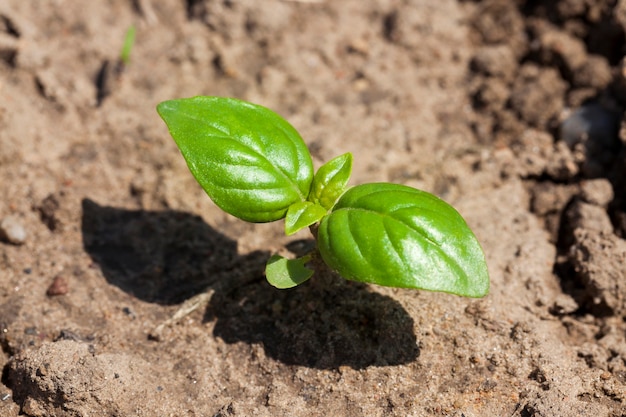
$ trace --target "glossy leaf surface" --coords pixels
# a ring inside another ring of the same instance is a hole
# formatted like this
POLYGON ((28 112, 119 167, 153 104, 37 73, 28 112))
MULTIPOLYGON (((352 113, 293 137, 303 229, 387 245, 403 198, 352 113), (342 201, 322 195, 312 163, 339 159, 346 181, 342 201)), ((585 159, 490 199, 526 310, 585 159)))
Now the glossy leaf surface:
POLYGON ((487 294, 489 287, 489 277, 483 252, 476 238, 458 212, 450 205, 431 194, 401 185, 382 183, 359 185, 349 190, 339 199, 332 212, 322 220, 318 233, 318 247, 325 262, 340 273, 344 278, 387 286, 412 288, 446 292, 469 297, 481 297, 487 294))
POLYGON ((288 259, 278 255, 273 255, 268 261, 266 267, 266 277, 269 283, 273 286, 280 289, 285 289, 294 287, 306 281, 315 273, 304 265, 309 261, 308 257, 293 259, 288 259))
POLYGON ((312 160, 305 144, 296 130, 280 116, 265 107, 230 98, 197 96, 197 97, 165 101, 157 105, 157 111, 166 123, 171 134, 182 153, 193 175, 214 202, 225 211, 244 220, 255 222, 265 222, 277 220, 284 217, 289 206, 298 201, 305 201, 309 193, 313 175, 312 160))
POLYGON ((336 201, 344 191, 349 179, 351 173, 353 157, 351 153, 346 153, 335 158, 322 165, 316 173, 313 180, 309 197, 309 200, 320 205, 328 210, 332 208, 336 201))
POLYGON ((295 203, 289 207, 285 220, 285 232, 287 235, 291 235, 302 229, 311 225, 319 221, 327 214, 327 210, 323 207, 309 201, 295 203))

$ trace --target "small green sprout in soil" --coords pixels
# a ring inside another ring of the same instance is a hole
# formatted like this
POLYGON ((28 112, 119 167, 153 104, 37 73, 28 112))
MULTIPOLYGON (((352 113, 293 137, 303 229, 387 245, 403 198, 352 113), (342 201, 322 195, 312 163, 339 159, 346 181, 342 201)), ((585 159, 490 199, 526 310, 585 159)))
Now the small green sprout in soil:
POLYGON ((308 267, 319 259, 346 279, 387 286, 439 291, 470 297, 484 297, 489 291, 489 277, 484 254, 475 236, 459 213, 451 206, 432 194, 403 185, 388 183, 373 183, 347 187, 353 160, 351 153, 343 154, 324 164, 314 173, 311 155, 299 133, 282 117, 265 107, 232 98, 198 96, 161 102, 157 108, 195 178, 218 207, 232 215, 249 222, 269 222, 284 219, 286 235, 291 235, 308 226, 317 242, 314 252, 297 259, 289 259, 276 255, 270 258, 266 267, 266 279, 277 288, 291 288, 309 279, 315 272, 308 267))
POLYGON ((135 42, 136 32, 135 25, 131 25, 126 32, 119 57, 114 61, 105 60, 102 65, 96 77, 96 85, 97 89, 96 96, 96 100, 97 106, 100 106, 107 97, 118 87, 123 74, 130 63, 131 53, 135 42))
POLYGON ((134 25, 131 25, 128 29, 125 35, 123 46, 120 55, 120 61, 124 66, 128 66, 130 63, 130 58, 132 50, 135 40, 136 30, 134 25))

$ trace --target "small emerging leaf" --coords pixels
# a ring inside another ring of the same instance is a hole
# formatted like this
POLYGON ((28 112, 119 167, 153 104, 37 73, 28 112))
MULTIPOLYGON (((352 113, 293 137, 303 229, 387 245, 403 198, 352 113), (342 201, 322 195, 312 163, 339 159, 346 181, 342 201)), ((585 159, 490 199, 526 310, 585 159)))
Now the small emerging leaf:
POLYGON ((320 205, 328 210, 332 208, 336 201, 344 191, 350 177, 352 166, 352 153, 346 153, 329 161, 319 168, 314 177, 308 200, 320 205))
POLYGON ((192 174, 215 203, 225 211, 244 220, 255 222, 270 222, 284 217, 289 206, 298 201, 305 201, 309 193, 313 175, 312 160, 305 144, 296 130, 283 118, 267 108, 232 98, 198 96, 198 97, 164 101, 157 106, 157 111, 166 123, 171 134, 184 157, 192 174))
POLYGON ((121 62, 125 65, 130 65, 130 57, 133 46, 135 41, 136 29, 134 25, 131 25, 128 29, 125 36, 123 45, 120 57, 121 62))
POLYGON ((273 255, 268 261, 266 267, 266 277, 269 283, 273 286, 280 289, 286 289, 294 287, 306 281, 315 273, 304 265, 309 261, 309 257, 305 257, 296 259, 288 259, 278 255, 273 255))
POLYGON ((344 278, 387 286, 412 288, 446 292, 469 297, 481 297, 487 294, 489 287, 488 272, 483 252, 476 238, 458 212, 450 205, 431 194, 402 185, 383 183, 361 185, 350 189, 339 199, 332 212, 323 219, 318 230, 318 246, 321 256, 328 265, 338 271, 344 278))
POLYGON ((302 229, 311 225, 319 221, 327 214, 327 210, 323 207, 308 201, 303 202, 298 202, 291 205, 288 210, 285 219, 285 232, 287 235, 291 235, 302 229))

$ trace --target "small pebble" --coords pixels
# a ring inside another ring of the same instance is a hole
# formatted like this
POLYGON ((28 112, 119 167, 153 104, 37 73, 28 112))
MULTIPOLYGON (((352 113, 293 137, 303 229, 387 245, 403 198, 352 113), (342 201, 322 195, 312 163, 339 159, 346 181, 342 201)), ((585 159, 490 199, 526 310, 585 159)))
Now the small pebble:
POLYGON ((596 143, 603 148, 612 149, 617 145, 618 141, 619 117, 614 113, 606 109, 601 105, 597 103, 586 104, 575 110, 561 125, 561 137, 572 150, 577 143, 583 143, 589 141, 596 143))
POLYGON ((614 195, 613 189, 611 183, 605 179, 594 179, 592 180, 587 180, 582 182, 581 187, 581 196, 583 200, 591 204, 606 208, 613 199, 614 195))
POLYGON ((124 307, 122 310, 124 314, 125 314, 130 317, 130 318, 134 320, 136 317, 136 316, 133 310, 129 307, 124 307))
POLYGON ((348 45, 348 51, 351 52, 358 53, 363 55, 367 55, 369 52, 370 47, 369 46, 368 42, 364 39, 360 38, 356 38, 351 41, 348 45))
POLYGON ((54 278, 52 284, 48 288, 46 292, 47 295, 49 296, 66 295, 69 290, 69 286, 67 280, 63 276, 59 275, 54 278))
POLYGON ((29 335, 37 335, 38 333, 37 328, 33 326, 32 327, 28 327, 24 329, 24 334, 29 335))
POLYGON ((0 238, 8 242, 16 245, 20 245, 24 243, 26 239, 26 232, 23 226, 17 217, 13 216, 7 216, 0 223, 0 238))

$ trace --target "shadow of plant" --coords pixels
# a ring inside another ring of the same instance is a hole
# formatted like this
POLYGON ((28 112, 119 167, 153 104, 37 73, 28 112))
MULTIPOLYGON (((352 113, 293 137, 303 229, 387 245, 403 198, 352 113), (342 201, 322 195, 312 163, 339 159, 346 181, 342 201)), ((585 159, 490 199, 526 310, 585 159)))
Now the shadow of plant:
POLYGON ((83 245, 91 257, 100 267, 107 281, 141 300, 167 305, 179 303, 202 291, 213 283, 217 276, 250 263, 257 263, 260 271, 268 253, 257 252, 246 256, 238 255, 236 242, 215 231, 198 216, 183 212, 170 210, 160 211, 127 210, 99 205, 85 198, 82 203, 83 212, 82 223, 83 245))
MULTIPOLYGON (((215 285, 215 293, 205 313, 205 321, 216 320, 213 334, 229 343, 262 343, 268 356, 286 364, 329 369, 344 365, 358 369, 370 366, 385 366, 402 364, 415 360, 419 355, 412 319, 398 302, 392 298, 370 291, 367 285, 333 278, 332 283, 323 285, 313 277, 309 282, 290 290, 278 290, 270 286, 262 276, 264 263, 269 256, 265 251, 243 256, 238 255, 236 242, 218 233, 197 216, 177 211, 133 211, 102 206, 86 198, 83 202, 82 228, 84 248, 101 268, 108 282, 143 300, 166 305, 179 303, 213 285, 218 275, 236 281, 232 286, 215 285), (259 271, 255 280, 242 279, 240 270, 250 266, 259 271)), ((289 248, 295 252, 311 246, 305 242, 296 242, 289 248)))
POLYGON ((386 366, 402 364, 415 360, 419 355, 412 319, 398 302, 389 297, 370 291, 365 284, 341 280, 323 288, 310 281, 290 290, 276 290, 268 285, 256 283, 240 289, 227 296, 215 294, 205 319, 218 318, 213 333, 228 343, 243 341, 249 343, 262 343, 268 356, 287 364, 326 369, 332 369, 344 365, 357 369, 373 366, 386 366))

